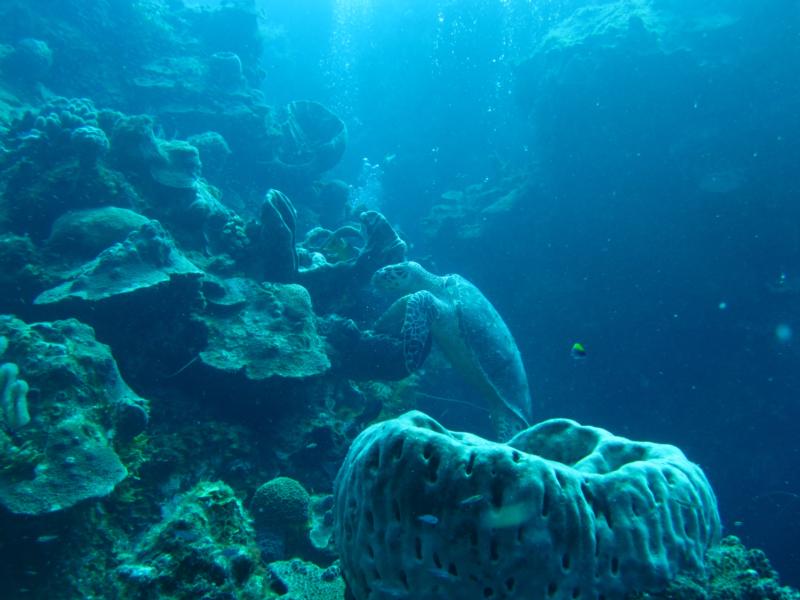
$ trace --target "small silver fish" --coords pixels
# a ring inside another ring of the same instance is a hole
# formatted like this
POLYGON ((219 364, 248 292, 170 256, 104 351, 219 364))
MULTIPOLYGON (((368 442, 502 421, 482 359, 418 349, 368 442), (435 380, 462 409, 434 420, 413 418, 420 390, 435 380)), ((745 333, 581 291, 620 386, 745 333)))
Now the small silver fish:
POLYGON ((37 537, 36 540, 37 543, 47 543, 52 542, 58 539, 60 535, 56 535, 55 534, 51 535, 42 535, 37 537))
POLYGON ((442 568, 432 568, 434 567, 428 569, 428 572, 433 576, 439 579, 444 581, 448 581, 452 580, 456 578, 452 573, 442 568))
POLYGON ((484 500, 484 494, 476 494, 460 501, 459 505, 463 507, 474 505, 479 503, 484 500))
POLYGON ((236 546, 229 546, 221 551, 222 556, 228 559, 231 559, 235 557, 239 556, 243 554, 240 550, 240 548, 236 546))
POLYGON ((386 596, 393 598, 409 598, 409 592, 404 588, 381 581, 372 585, 372 589, 386 596))
POLYGON ((175 539, 185 543, 192 543, 198 540, 202 536, 197 531, 193 530, 176 530, 171 533, 175 539))
POLYGON ((417 520, 421 522, 429 525, 434 526, 438 524, 439 520, 435 515, 429 514, 418 515, 417 520))

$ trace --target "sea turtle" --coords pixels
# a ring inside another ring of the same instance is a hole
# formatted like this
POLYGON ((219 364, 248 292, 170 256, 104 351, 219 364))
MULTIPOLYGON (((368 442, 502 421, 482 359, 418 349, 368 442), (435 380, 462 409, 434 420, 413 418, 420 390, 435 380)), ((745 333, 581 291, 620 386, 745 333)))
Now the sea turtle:
POLYGON ((499 439, 505 440, 528 424, 531 417, 531 400, 527 378, 518 348, 506 324, 493 306, 476 286, 457 274, 438 276, 427 271, 418 263, 409 261, 379 268, 372 277, 372 286, 380 292, 401 294, 374 326, 377 331, 395 329, 400 324, 406 367, 410 373, 420 367, 433 340, 458 372, 481 392, 488 401, 493 423, 499 439))

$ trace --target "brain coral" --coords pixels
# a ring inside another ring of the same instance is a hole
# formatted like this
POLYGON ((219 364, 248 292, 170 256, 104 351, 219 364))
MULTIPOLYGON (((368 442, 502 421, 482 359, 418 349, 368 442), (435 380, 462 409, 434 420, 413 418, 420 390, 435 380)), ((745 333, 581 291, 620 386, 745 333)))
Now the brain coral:
POLYGON ((278 477, 267 482, 258 488, 253 498, 250 509, 256 522, 272 526, 278 525, 282 528, 299 527, 304 528, 308 525, 310 496, 300 483, 289 477, 278 477))
POLYGON ((413 412, 368 428, 354 441, 335 484, 335 529, 343 574, 355 600, 450 598, 541 599, 589 598, 598 600, 624 597, 625 593, 663 588, 679 571, 703 570, 705 550, 718 538, 720 526, 715 497, 702 471, 673 446, 636 442, 564 419, 550 420, 521 432, 506 444, 492 443, 470 434, 450 432, 422 413, 413 412))

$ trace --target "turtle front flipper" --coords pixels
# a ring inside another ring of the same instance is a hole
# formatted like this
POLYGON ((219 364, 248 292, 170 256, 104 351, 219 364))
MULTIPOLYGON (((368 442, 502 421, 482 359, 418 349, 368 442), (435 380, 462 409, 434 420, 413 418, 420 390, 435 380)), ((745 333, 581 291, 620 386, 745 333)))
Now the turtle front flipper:
POLYGON ((420 368, 430 352, 432 336, 432 323, 438 315, 438 310, 436 304, 436 298, 429 291, 420 291, 406 296, 406 307, 403 325, 401 331, 403 342, 405 366, 410 374, 420 368))

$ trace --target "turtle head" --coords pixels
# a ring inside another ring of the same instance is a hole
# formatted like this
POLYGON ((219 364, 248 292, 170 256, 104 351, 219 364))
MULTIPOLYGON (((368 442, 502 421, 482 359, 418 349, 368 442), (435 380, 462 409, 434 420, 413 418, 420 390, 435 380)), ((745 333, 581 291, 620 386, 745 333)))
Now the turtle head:
POLYGON ((431 275, 419 264, 412 261, 408 261, 382 267, 375 272, 371 281, 373 287, 377 290, 383 292, 398 292, 404 294, 411 293, 429 288, 431 275))

